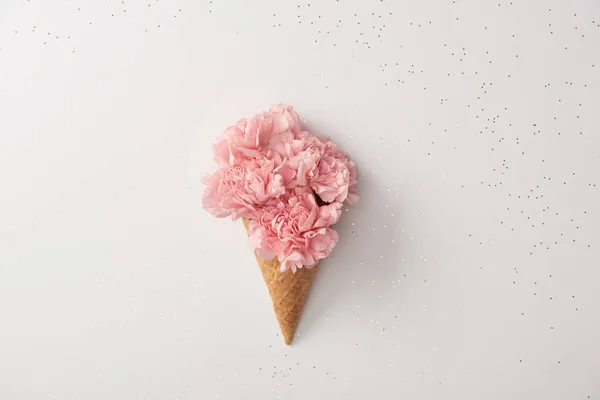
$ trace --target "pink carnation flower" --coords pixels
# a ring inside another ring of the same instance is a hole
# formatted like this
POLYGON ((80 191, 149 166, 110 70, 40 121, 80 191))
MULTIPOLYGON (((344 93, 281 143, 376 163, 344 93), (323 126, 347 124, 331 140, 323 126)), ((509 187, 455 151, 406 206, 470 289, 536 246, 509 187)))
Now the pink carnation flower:
POLYGON ((287 107, 283 105, 272 106, 269 112, 258 114, 252 117, 239 120, 235 125, 228 127, 213 147, 215 159, 220 166, 237 164, 240 158, 251 158, 256 157, 268 148, 280 147, 285 143, 291 143, 294 138, 294 133, 300 130, 299 116, 294 112, 292 107, 287 107))
POLYGON ((307 132, 299 132, 296 136, 292 143, 287 143, 274 149, 284 161, 280 168, 281 173, 284 178, 286 188, 296 188, 300 186, 308 186, 310 182, 316 174, 318 164, 323 153, 324 145, 319 139, 307 132))
POLYGON ((326 202, 341 202, 348 200, 350 204, 355 204, 359 199, 356 193, 357 173, 355 164, 347 159, 346 154, 341 151, 330 139, 323 145, 323 154, 320 159, 314 178, 310 180, 309 184, 322 200, 326 202))
POLYGON ((313 193, 297 193, 287 192, 272 204, 267 205, 261 209, 258 218, 250 221, 248 232, 250 242, 259 257, 266 260, 277 258, 281 264, 281 273, 290 269, 294 272, 301 267, 312 268, 320 260, 329 255, 338 240, 338 233, 329 227, 338 221, 341 213, 341 203, 334 203, 319 207, 313 193))
POLYGON ((350 172, 345 163, 327 154, 320 159, 317 176, 311 180, 310 185, 322 200, 328 203, 336 201, 341 203, 347 198, 350 179, 350 172))
POLYGON ((252 218, 256 216, 257 208, 267 203, 270 199, 274 199, 283 194, 285 190, 282 177, 274 172, 274 160, 262 157, 243 160, 239 165, 225 166, 219 169, 215 174, 205 177, 203 182, 206 186, 202 201, 205 209, 216 217, 222 218, 230 216, 235 220, 241 217, 252 218))

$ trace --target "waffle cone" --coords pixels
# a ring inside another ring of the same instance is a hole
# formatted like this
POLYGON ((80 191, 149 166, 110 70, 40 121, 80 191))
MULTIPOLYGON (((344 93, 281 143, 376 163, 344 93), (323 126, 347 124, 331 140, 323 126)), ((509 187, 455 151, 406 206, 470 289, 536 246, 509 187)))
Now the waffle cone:
MULTIPOLYGON (((316 267, 310 269, 304 268, 298 269, 294 274, 290 271, 280 272, 280 262, 275 258, 272 260, 264 260, 255 255, 271 297, 275 314, 277 318, 284 341, 287 345, 291 344, 305 303, 307 299, 310 287, 316 273, 316 267)), ((243 222, 247 230, 249 221, 244 218, 243 222)))

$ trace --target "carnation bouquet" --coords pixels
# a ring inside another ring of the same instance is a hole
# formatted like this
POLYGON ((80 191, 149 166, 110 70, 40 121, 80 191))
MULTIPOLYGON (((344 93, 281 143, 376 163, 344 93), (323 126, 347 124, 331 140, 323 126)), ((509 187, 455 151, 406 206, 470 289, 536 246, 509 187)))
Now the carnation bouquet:
POLYGON ((247 230, 250 245, 253 249, 273 302, 273 306, 285 343, 291 343, 312 281, 320 261, 329 255, 338 241, 338 234, 332 227, 340 218, 343 201, 353 205, 359 200, 356 192, 357 178, 356 165, 330 140, 322 140, 302 128, 299 117, 292 107, 279 104, 260 114, 239 120, 236 124, 227 128, 213 146, 215 160, 220 168, 213 174, 205 177, 203 182, 206 186, 202 201, 205 209, 218 218, 242 219, 247 230))

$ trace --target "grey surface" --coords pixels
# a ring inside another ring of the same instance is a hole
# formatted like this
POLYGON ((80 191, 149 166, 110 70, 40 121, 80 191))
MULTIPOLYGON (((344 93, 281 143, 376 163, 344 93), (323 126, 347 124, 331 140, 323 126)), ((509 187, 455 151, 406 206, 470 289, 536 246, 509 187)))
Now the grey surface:
POLYGON ((600 7, 596 1, 318 1, 306 2, 262 1, 86 1, 3 1, 0 11, 0 399, 367 399, 520 399, 575 400, 600 398, 599 359, 600 152, 600 7), (246 244, 241 224, 213 218, 202 210, 200 176, 214 170, 210 145, 225 125, 281 101, 294 105, 311 129, 332 136, 359 166, 362 203, 342 216, 339 245, 320 270, 293 346, 284 347, 260 273, 246 244))

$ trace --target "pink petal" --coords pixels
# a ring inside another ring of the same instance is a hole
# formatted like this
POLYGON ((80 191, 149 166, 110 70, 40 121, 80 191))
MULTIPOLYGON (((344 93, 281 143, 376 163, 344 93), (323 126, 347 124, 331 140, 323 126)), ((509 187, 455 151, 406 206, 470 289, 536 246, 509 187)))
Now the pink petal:
POLYGON ((272 123, 272 131, 274 134, 278 134, 283 132, 289 129, 289 124, 286 118, 283 114, 277 112, 272 114, 271 113, 272 123))
POLYGON ((267 117, 268 118, 262 118, 259 125, 257 133, 256 144, 258 146, 265 146, 268 142, 270 138, 271 134, 273 130, 273 123, 272 119, 267 117))

